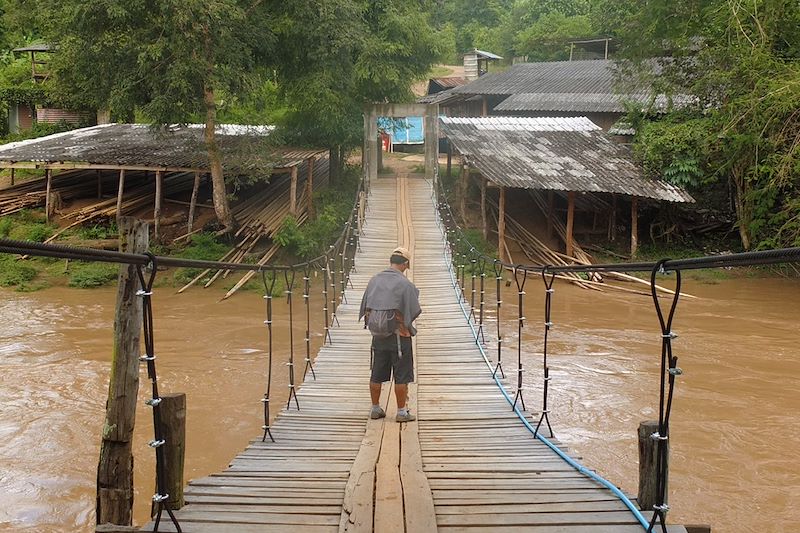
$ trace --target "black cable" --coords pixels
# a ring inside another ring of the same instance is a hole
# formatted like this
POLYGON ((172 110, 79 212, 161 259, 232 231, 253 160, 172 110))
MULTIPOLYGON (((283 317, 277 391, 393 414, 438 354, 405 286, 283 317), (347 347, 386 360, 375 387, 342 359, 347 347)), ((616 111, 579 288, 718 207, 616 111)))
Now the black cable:
POLYGON ((264 298, 266 302, 266 319, 263 323, 267 326, 268 336, 268 359, 266 389, 264 396, 262 400, 264 407, 264 424, 262 428, 264 431, 262 442, 266 442, 266 437, 269 436, 272 442, 276 442, 271 432, 270 421, 270 399, 273 363, 273 305, 273 294, 277 277, 276 270, 271 272, 270 283, 267 282, 266 273, 262 270, 261 274, 265 292, 264 298))
POLYGON ((512 408, 512 412, 516 407, 517 402, 520 401, 522 406, 522 410, 525 410, 524 398, 522 389, 523 385, 522 344, 522 329, 524 325, 525 318, 523 313, 524 305, 524 298, 525 293, 524 289, 527 278, 526 272, 522 269, 515 269, 513 273, 518 291, 518 360, 517 383, 517 389, 512 408))
POLYGON ((542 278, 545 288, 545 326, 543 344, 543 404, 541 416, 534 431, 534 436, 537 436, 543 421, 546 423, 552 439, 554 435, 549 419, 548 399, 550 376, 548 362, 548 344, 549 332, 553 325, 551 318, 551 314, 552 296, 554 292, 553 286, 555 279, 555 274, 548 271, 548 266, 545 266, 542 274, 542 278))

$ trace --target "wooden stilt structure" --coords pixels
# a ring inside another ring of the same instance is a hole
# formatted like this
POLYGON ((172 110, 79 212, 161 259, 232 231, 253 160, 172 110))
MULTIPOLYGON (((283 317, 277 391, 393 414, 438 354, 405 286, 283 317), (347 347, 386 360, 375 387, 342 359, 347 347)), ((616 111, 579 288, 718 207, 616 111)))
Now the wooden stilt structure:
POLYGON ((47 168, 46 173, 46 191, 45 202, 46 220, 49 224, 50 221, 52 204, 51 202, 52 178, 52 170, 47 168))
POLYGON ((297 180, 298 176, 297 167, 292 167, 291 173, 290 190, 290 215, 297 215, 297 180))
POLYGON ((118 220, 121 215, 122 205, 124 192, 125 178, 126 173, 125 169, 120 169, 119 174, 118 191, 117 195, 116 210, 116 216, 118 220))
POLYGON ((488 230, 486 208, 486 201, 487 181, 482 175, 480 178, 481 210, 481 217, 482 233, 484 240, 488 240, 488 230))
POLYGON ((163 182, 163 175, 161 171, 156 171, 155 176, 154 214, 154 240, 158 243, 160 236, 160 221, 162 210, 163 182))
POLYGON ((313 201, 313 176, 315 159, 310 157, 307 161, 308 170, 307 168, 306 192, 307 206, 307 215, 312 221, 315 217, 315 213, 313 201))
POLYGON ((572 257, 574 253, 574 239, 573 235, 574 227, 575 191, 568 191, 568 204, 566 228, 566 247, 565 254, 570 257, 572 257))
POLYGON ((554 191, 548 191, 547 196, 548 207, 547 212, 547 238, 551 239, 553 235, 553 225, 554 209, 555 195, 554 191))
POLYGON ((504 252, 505 246, 505 187, 499 187, 499 208, 497 224, 498 230, 498 256, 502 262, 505 260, 504 252))

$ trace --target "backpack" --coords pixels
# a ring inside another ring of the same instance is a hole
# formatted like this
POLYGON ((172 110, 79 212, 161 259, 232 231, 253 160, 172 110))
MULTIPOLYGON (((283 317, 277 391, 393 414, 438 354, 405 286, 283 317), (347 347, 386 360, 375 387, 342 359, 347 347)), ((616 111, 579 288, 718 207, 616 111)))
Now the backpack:
POLYGON ((388 337, 397 333, 398 327, 396 318, 396 314, 394 310, 370 310, 368 316, 366 325, 373 337, 384 338, 388 337))

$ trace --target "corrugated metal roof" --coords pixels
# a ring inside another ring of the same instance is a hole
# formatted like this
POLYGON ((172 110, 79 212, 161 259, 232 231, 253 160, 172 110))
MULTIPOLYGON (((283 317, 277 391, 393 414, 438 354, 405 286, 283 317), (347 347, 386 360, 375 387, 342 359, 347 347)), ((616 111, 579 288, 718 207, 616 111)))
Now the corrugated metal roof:
POLYGON ((614 63, 609 60, 584 60, 580 61, 571 61, 519 63, 502 72, 487 74, 464 86, 454 89, 454 93, 476 95, 508 95, 526 93, 589 93, 612 94, 614 87, 614 63))
POLYGON ((515 188, 548 190, 616 193, 676 202, 694 202, 691 196, 681 188, 665 182, 646 178, 632 159, 627 148, 609 139, 598 126, 585 117, 563 117, 529 118, 503 117, 457 118, 441 117, 441 131, 464 157, 488 179, 498 185, 515 188))
MULTIPOLYGON (((137 167, 196 170, 205 171, 209 169, 208 159, 203 137, 204 127, 196 124, 159 130, 143 124, 108 124, 75 130, 39 138, 0 145, 0 168, 4 163, 25 162, 48 164, 66 164, 119 167, 137 167)), ((311 157, 319 157, 327 152, 320 149, 299 149, 272 146, 266 138, 273 127, 267 126, 218 125, 217 138, 226 171, 236 173, 267 171, 272 168, 294 166, 311 157)))
POLYGON ((479 57, 489 59, 500 60, 504 59, 501 56, 494 54, 490 52, 474 49, 472 53, 476 53, 479 57))
POLYGON ((464 85, 468 82, 467 78, 463 77, 443 77, 439 78, 431 78, 430 81, 434 82, 440 86, 444 88, 450 88, 459 86, 464 85))
POLYGON ((685 95, 677 95, 671 100, 664 95, 659 95, 653 99, 645 93, 625 94, 585 93, 523 93, 510 96, 493 108, 497 111, 511 112, 528 111, 588 112, 613 112, 622 113, 627 111, 626 104, 635 104, 641 108, 661 112, 668 110, 670 106, 681 107, 689 104, 693 100, 685 95))

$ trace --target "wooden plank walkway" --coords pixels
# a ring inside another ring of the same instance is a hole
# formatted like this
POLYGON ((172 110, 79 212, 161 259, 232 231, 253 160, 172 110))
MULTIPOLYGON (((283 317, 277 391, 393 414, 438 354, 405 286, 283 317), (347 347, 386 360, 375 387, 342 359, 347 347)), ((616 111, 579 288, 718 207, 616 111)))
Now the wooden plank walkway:
MULTIPOLYGON (((186 491, 188 505, 176 513, 185 532, 357 531, 398 532, 457 531, 519 531, 601 533, 643 531, 631 513, 609 490, 573 470, 525 428, 499 391, 479 351, 454 292, 444 254, 444 244, 427 181, 403 177, 380 179, 372 186, 367 220, 346 300, 337 311, 339 326, 331 329, 332 343, 320 349, 315 365, 317 380, 305 382, 298 393, 301 410, 282 410, 272 427, 276 443, 254 440, 223 472, 192 481, 186 491), (412 252, 411 278, 420 289, 423 314, 419 320, 415 349, 417 384, 410 387, 410 405, 420 421, 401 424, 395 423, 396 404, 387 386, 381 398, 388 418, 369 421, 369 333, 357 322, 358 306, 369 277, 387 266, 389 253, 399 243, 412 252)), ((160 530, 175 531, 167 518, 160 530)), ((686 531, 672 526, 670 532, 686 531)))

